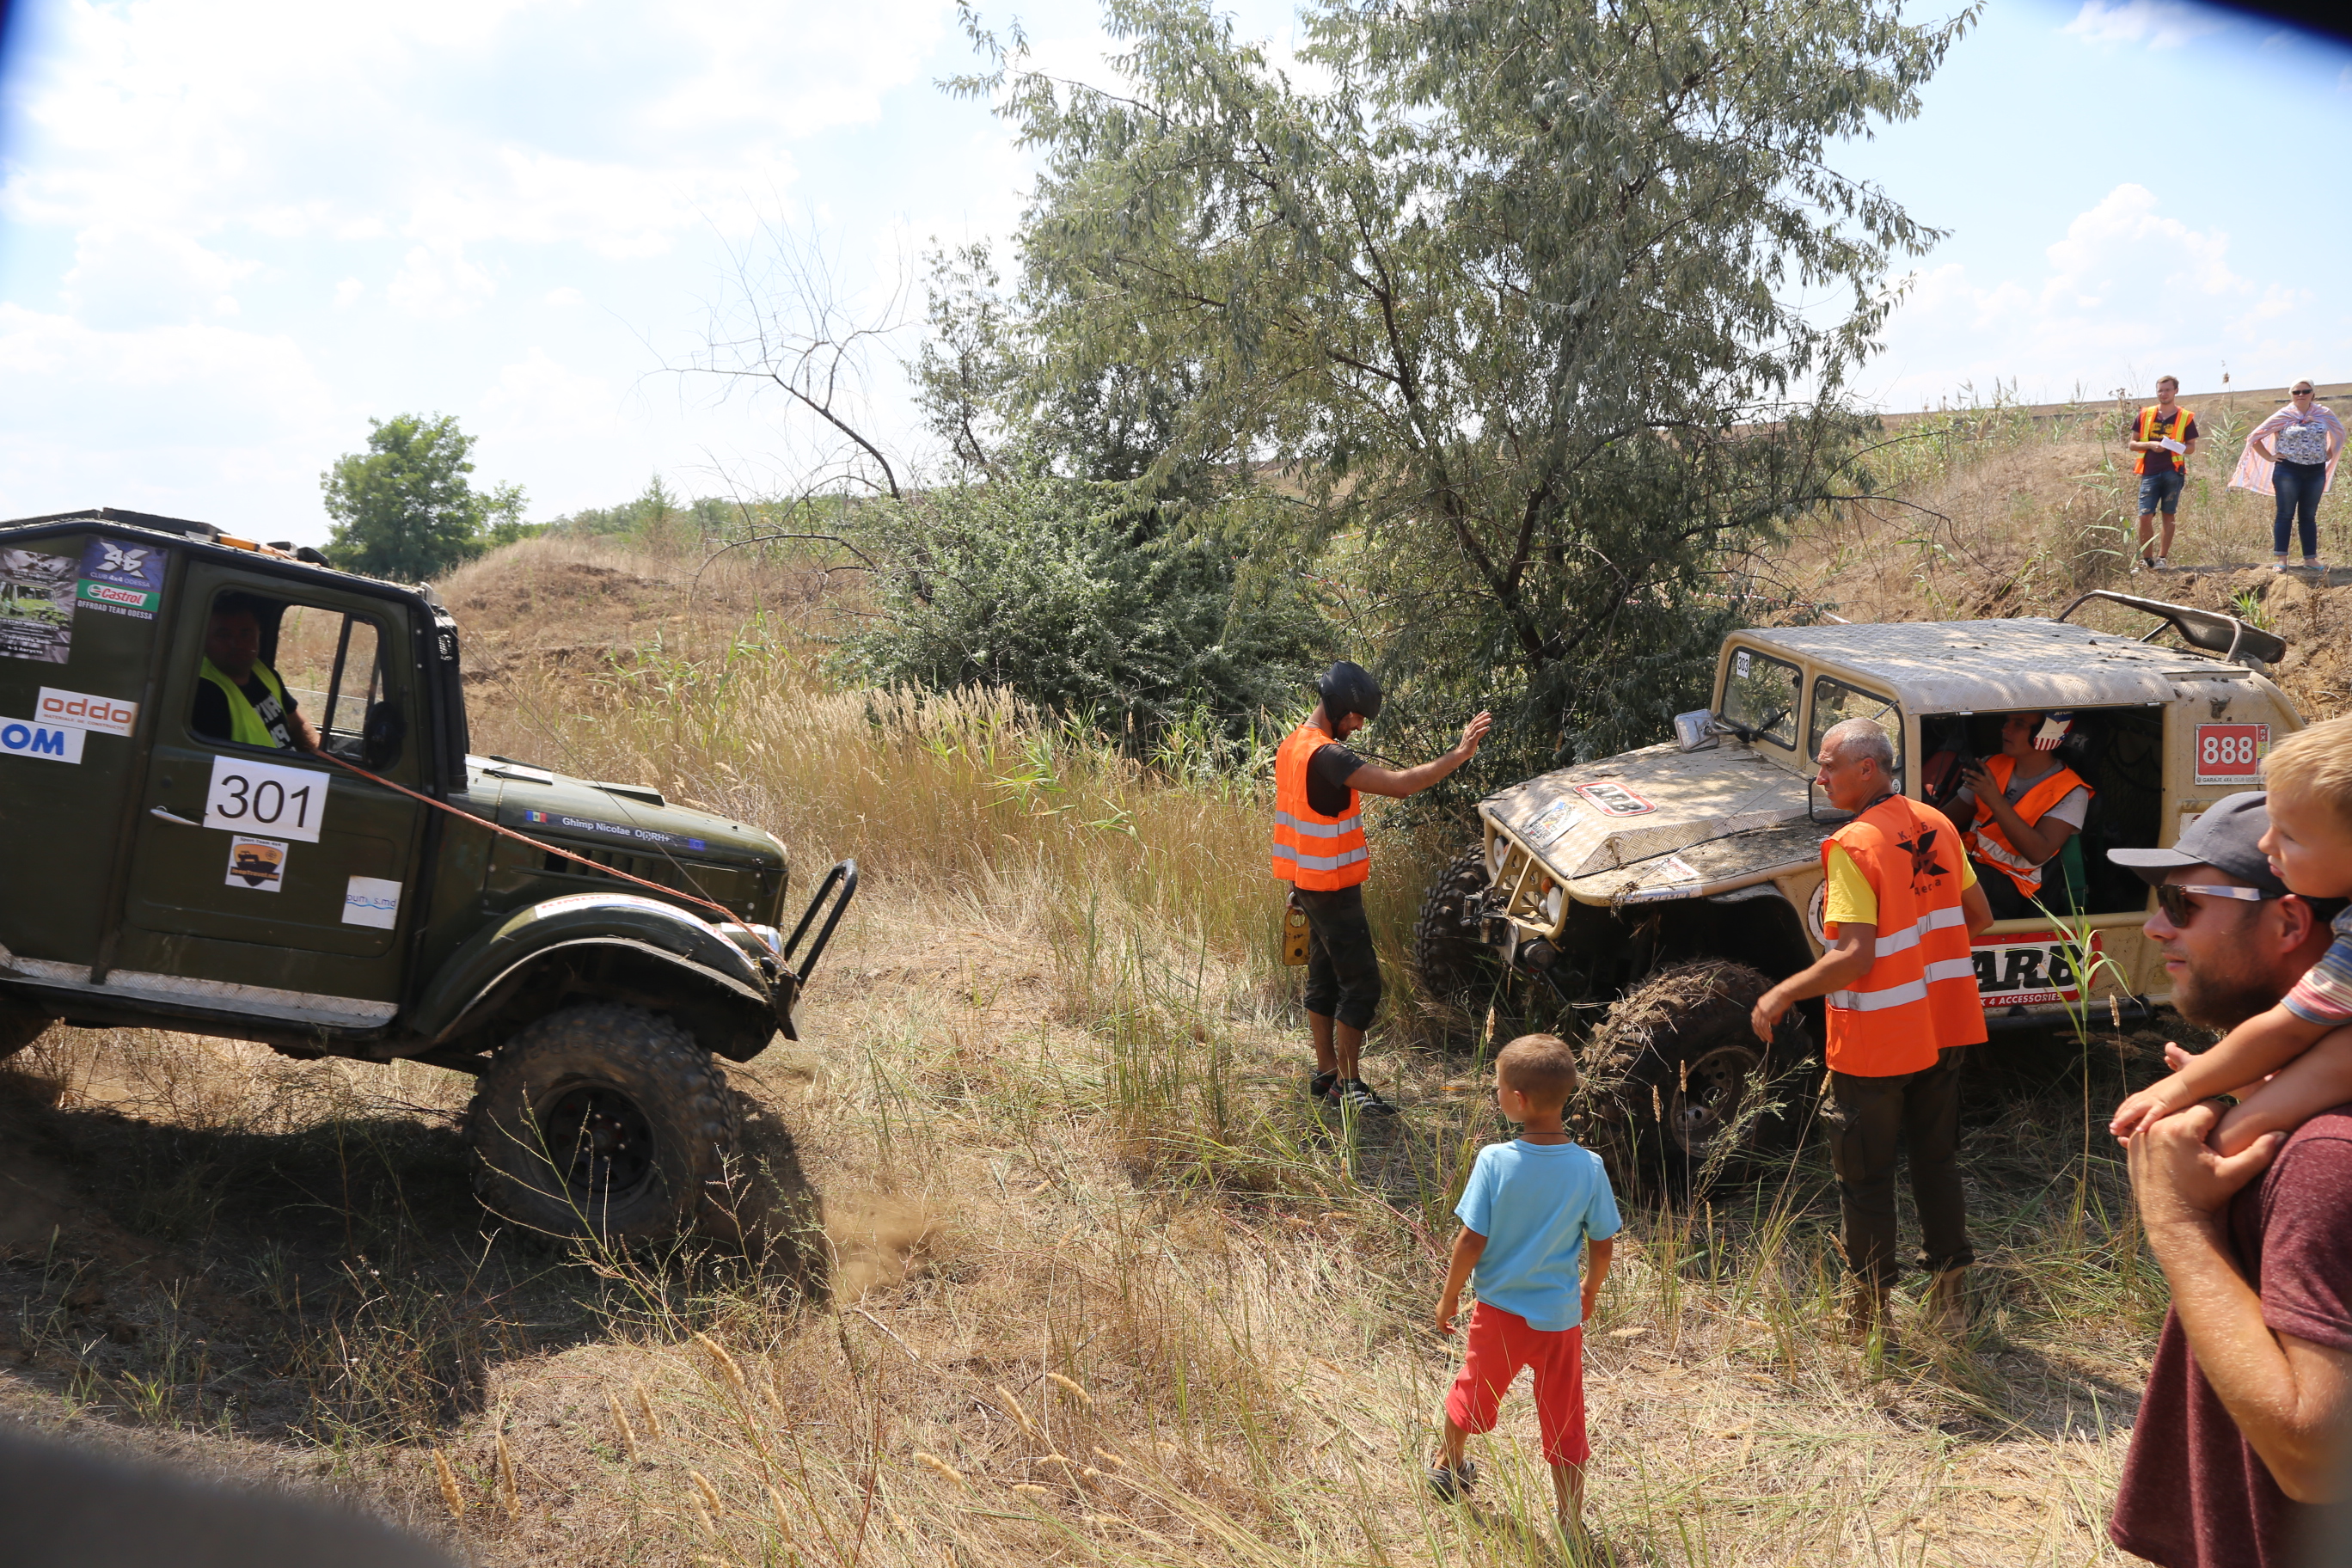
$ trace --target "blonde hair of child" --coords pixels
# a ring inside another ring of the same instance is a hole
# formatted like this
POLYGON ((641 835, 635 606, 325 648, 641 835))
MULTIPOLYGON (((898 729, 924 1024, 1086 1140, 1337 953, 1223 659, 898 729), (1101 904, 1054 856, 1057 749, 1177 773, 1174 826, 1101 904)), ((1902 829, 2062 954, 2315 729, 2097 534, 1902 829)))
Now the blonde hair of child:
POLYGON ((1526 1097, 1532 1110, 1548 1112, 1560 1110, 1577 1089, 1580 1079, 1572 1047, 1558 1036, 1548 1034, 1530 1034, 1515 1037, 1505 1046, 1496 1059, 1502 1085, 1526 1097))
POLYGON ((2263 767, 2266 789, 2314 800, 2325 805, 2346 829, 2352 830, 2352 715, 2324 721, 2287 736, 2274 745, 2263 767))

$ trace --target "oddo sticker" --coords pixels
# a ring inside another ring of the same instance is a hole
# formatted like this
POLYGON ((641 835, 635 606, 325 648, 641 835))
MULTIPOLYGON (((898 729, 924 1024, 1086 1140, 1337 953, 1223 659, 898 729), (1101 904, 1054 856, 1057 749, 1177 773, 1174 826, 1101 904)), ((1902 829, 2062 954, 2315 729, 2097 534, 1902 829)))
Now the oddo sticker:
POLYGON ((22 550, 0 550, 0 655, 62 665, 68 662, 71 640, 75 563, 72 557, 22 550))
POLYGON ((45 724, 127 737, 132 733, 140 704, 104 697, 44 687, 38 690, 36 721, 45 724))
POLYGON ((395 928, 403 884, 398 880, 356 876, 348 878, 347 891, 341 923, 388 930, 395 928))
POLYGON ((289 846, 284 841, 236 837, 231 842, 226 882, 227 886, 275 892, 280 889, 284 867, 289 846))
POLYGON ((291 840, 318 843, 326 801, 328 777, 320 773, 226 756, 214 758, 203 826, 236 832, 267 831, 291 840))
POLYGON ((152 619, 160 600, 168 551, 159 546, 100 538, 91 539, 85 549, 75 596, 79 604, 96 610, 142 619, 152 619))

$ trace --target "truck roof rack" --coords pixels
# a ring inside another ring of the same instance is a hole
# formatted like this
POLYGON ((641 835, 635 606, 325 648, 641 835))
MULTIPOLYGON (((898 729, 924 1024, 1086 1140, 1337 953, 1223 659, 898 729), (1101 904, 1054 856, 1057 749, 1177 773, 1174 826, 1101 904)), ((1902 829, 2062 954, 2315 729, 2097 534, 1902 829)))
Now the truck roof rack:
POLYGON ((2252 626, 2239 618, 2224 613, 2127 595, 2109 590, 2094 590, 2078 596, 2055 618, 2063 623, 2083 604, 2095 599, 2111 602, 2159 617, 2173 627, 2189 645, 2233 662, 2242 656, 2275 665, 2288 650, 2284 638, 2252 626))
POLYGON ((51 522, 88 520, 131 525, 204 540, 218 539, 226 531, 211 523, 105 507, 81 509, 61 513, 0 521, 0 528, 24 527, 51 522))

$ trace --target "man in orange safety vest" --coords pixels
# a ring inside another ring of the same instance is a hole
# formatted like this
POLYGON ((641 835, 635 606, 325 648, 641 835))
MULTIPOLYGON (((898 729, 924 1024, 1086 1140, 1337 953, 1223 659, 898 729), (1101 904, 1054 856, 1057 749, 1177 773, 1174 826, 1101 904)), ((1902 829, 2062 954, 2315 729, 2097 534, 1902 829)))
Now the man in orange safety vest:
POLYGON ((1965 1270, 1972 1258, 1957 1158, 1958 1073, 1962 1048, 1988 1037, 1970 956, 1970 938, 1994 919, 1950 821, 1934 808, 1895 792, 1893 743, 1874 721, 1859 718, 1836 724, 1822 737, 1816 782, 1834 807, 1855 815, 1823 843, 1825 952, 1814 963, 1768 990, 1752 1009, 1753 1031, 1769 1044, 1782 1016, 1796 1001, 1824 996, 1831 1105, 1823 1112, 1842 1199, 1844 1250, 1854 1281, 1852 1321, 1860 1335, 1884 1324, 1897 1265, 1894 1174, 1898 1139, 1909 1142, 1913 1189, 1921 1218, 1930 1321, 1954 1336, 1965 1328, 1965 1270))
POLYGON ((1309 924, 1309 962, 1304 1000, 1318 1064, 1308 1092, 1364 1114, 1391 1114, 1394 1109, 1360 1079, 1362 1037, 1380 1004, 1381 983, 1361 893, 1370 868, 1360 808, 1361 793, 1403 798, 1433 786, 1471 760, 1492 723, 1491 714, 1483 710, 1470 721, 1456 746, 1432 761, 1401 771, 1366 762, 1342 742, 1380 713, 1381 690, 1370 673, 1351 662, 1338 662, 1318 681, 1318 705, 1282 742, 1276 758, 1276 808, 1272 847, 1272 875, 1293 884, 1291 897, 1309 924))

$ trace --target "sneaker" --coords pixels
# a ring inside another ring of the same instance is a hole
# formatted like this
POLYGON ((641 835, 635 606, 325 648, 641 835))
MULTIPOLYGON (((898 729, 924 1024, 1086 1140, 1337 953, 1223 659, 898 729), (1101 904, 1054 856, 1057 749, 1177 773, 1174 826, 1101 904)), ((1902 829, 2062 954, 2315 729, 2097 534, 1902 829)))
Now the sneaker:
POLYGON ((1318 1071, 1310 1077, 1307 1091, 1310 1099, 1320 1100, 1329 1095, 1337 1081, 1337 1073, 1330 1071, 1318 1071))
POLYGON ((2146 565, 2146 558, 2136 553, 2128 569, 2130 574, 2136 575, 2141 573, 2146 565))
POLYGON ((2152 562, 2152 570, 2162 572, 2170 570, 2168 557, 2159 555, 2152 562))
POLYGON ((1468 1493, 1477 1481, 1478 1468, 1475 1461, 1465 1459, 1457 1467, 1436 1465, 1427 1468, 1426 1475, 1433 1490, 1441 1500, 1448 1502, 1465 1500, 1468 1493))
POLYGON ((1394 1115, 1397 1109, 1386 1101, 1373 1089, 1360 1079, 1338 1082, 1330 1092, 1330 1098, 1344 1109, 1351 1109, 1360 1114, 1381 1115, 1394 1115))

